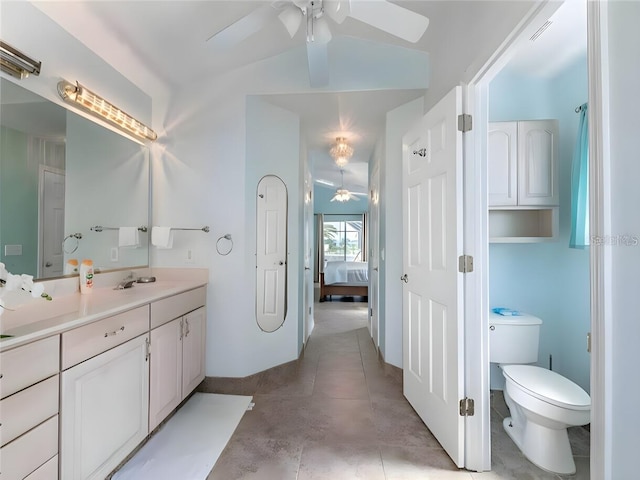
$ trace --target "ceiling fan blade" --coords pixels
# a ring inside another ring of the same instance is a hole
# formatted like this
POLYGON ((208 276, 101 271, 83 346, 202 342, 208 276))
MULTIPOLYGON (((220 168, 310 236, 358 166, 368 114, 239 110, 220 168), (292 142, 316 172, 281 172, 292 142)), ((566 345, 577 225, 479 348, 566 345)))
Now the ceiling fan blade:
POLYGON ((269 3, 258 8, 210 37, 207 42, 215 47, 222 48, 230 48, 238 44, 263 28, 271 19, 274 15, 276 11, 269 3))
POLYGON ((417 42, 424 34, 429 24, 429 19, 415 12, 395 4, 390 3, 384 0, 370 0, 366 1, 350 0, 342 0, 340 8, 347 10, 347 15, 397 37, 413 43, 417 42))
POLYGON ((349 13, 349 4, 348 0, 324 0, 323 3, 324 12, 334 21, 339 24, 343 23, 349 13))
POLYGON ((326 43, 314 42, 307 42, 307 53, 309 70, 310 86, 316 88, 328 85, 329 81, 328 50, 326 43))
POLYGON ((300 9, 293 5, 289 5, 283 9, 283 11, 277 16, 284 25, 288 32, 292 39, 299 29, 302 22, 303 14, 300 9))

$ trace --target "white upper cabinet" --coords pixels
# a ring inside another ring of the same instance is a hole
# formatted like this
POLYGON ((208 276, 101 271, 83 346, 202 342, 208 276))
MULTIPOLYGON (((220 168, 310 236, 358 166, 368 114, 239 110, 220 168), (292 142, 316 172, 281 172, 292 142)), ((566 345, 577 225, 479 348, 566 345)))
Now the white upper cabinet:
POLYGON ((490 206, 497 205, 503 206, 508 205, 513 206, 518 204, 517 189, 518 184, 517 169, 518 165, 517 158, 517 122, 489 123, 488 134, 488 171, 489 193, 488 201, 490 206))
POLYGON ((559 206, 557 157, 558 153, 558 120, 537 120, 535 121, 499 122, 489 123, 488 148, 488 158, 489 206, 559 206))

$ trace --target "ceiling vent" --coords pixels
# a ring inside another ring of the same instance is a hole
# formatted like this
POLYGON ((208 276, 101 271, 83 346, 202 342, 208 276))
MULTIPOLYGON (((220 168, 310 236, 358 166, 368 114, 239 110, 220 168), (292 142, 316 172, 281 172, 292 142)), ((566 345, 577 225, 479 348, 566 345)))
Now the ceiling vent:
POLYGON ((552 21, 548 20, 528 39, 533 42, 537 40, 548 28, 552 23, 552 21))

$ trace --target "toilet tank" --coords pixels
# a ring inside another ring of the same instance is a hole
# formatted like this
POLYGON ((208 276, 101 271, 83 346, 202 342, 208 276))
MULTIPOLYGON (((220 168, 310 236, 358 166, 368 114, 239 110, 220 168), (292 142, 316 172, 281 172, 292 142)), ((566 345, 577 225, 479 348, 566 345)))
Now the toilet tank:
POLYGON ((490 327, 489 341, 490 362, 502 364, 524 364, 537 362, 538 358, 539 335, 542 320, 532 315, 526 314, 515 316, 503 316, 490 311, 489 323, 490 327))

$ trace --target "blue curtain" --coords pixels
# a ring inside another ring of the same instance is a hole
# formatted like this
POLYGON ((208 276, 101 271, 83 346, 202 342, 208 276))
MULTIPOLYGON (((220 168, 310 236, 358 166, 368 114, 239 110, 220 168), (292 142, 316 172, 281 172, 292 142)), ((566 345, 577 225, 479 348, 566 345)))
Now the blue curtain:
POLYGON ((571 182, 571 226, 570 247, 573 248, 583 249, 589 245, 589 201, 588 160, 589 156, 588 149, 588 128, 587 105, 586 103, 577 108, 580 117, 577 140, 572 163, 571 182))

